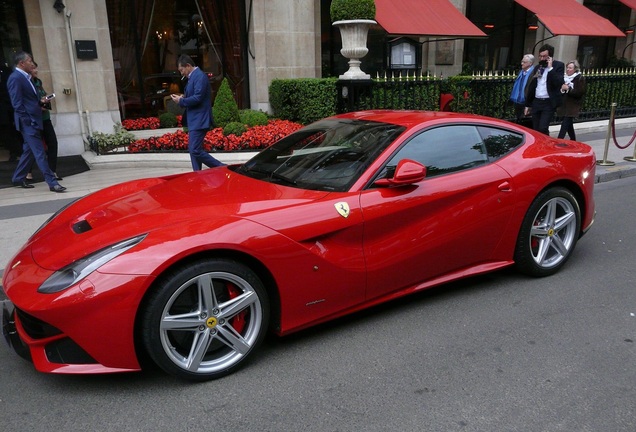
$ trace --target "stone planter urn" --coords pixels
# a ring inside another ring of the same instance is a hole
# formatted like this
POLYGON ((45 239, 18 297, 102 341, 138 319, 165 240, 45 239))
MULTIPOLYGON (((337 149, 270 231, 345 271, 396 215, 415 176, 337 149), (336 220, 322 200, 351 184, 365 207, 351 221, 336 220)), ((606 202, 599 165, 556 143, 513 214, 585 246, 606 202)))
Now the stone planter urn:
POLYGON ((349 70, 338 77, 341 79, 353 80, 358 79, 362 79, 366 80, 370 79, 370 75, 363 72, 360 68, 361 63, 360 59, 368 53, 367 42, 368 31, 371 26, 378 23, 374 20, 341 20, 333 23, 333 25, 339 28, 341 34, 342 44, 341 54, 349 60, 349 70))

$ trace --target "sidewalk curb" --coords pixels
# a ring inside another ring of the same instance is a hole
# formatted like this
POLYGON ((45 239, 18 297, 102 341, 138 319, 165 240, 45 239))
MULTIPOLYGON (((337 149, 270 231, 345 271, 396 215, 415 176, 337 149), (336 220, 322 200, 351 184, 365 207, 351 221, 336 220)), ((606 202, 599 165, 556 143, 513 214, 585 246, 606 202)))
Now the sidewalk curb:
POLYGON ((636 162, 618 162, 612 166, 603 166, 598 163, 603 161, 597 161, 595 184, 596 183, 606 182, 634 176, 636 176, 636 162))

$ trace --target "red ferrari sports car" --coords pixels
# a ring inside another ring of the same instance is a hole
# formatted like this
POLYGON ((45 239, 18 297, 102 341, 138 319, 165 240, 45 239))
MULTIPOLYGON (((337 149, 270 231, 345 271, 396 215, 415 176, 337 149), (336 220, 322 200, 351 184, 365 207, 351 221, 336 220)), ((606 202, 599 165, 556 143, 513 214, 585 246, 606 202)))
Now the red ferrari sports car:
POLYGON ((515 265, 520 271, 533 276, 548 276, 563 266, 594 219, 595 154, 585 143, 551 138, 509 122, 485 117, 443 112, 367 111, 330 117, 296 131, 243 164, 118 184, 80 199, 53 215, 14 256, 4 274, 3 329, 8 342, 40 371, 54 373, 100 373, 141 370, 142 359, 149 359, 167 372, 191 380, 207 380, 227 375, 252 357, 268 330, 283 335, 445 282, 515 265))

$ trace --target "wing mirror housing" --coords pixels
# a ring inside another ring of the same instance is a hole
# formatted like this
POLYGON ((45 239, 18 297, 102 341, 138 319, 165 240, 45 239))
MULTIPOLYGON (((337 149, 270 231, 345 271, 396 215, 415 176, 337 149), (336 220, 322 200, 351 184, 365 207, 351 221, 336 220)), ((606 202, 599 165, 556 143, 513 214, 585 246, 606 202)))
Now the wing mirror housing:
POLYGON ((422 180, 426 177, 426 167, 420 163, 409 159, 401 159, 396 166, 395 172, 392 178, 388 178, 380 179, 375 182, 375 185, 379 186, 390 187, 409 185, 416 183, 422 180))

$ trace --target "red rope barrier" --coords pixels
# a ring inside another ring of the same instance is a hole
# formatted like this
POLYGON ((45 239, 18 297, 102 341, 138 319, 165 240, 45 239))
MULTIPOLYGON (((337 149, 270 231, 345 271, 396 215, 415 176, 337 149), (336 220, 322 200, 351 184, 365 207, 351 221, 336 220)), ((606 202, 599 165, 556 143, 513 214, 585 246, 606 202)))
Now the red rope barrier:
POLYGON ((625 149, 629 147, 634 141, 636 138, 636 130, 634 133, 632 137, 628 143, 624 146, 622 146, 618 144, 616 136, 615 121, 616 120, 612 119, 611 126, 612 131, 612 135, 614 142, 615 145, 620 149, 625 149))

